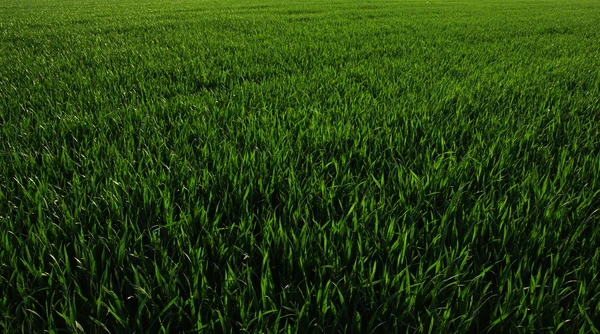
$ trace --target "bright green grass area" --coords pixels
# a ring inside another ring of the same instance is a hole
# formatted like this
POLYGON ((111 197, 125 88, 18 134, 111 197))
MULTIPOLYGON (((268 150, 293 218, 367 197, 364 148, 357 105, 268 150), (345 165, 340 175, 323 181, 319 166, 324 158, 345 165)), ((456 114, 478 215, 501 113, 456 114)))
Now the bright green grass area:
POLYGON ((600 4, 597 0, 417 1, 230 1, 114 1, 0 0, 0 331, 174 332, 384 332, 596 332, 600 329, 600 4))

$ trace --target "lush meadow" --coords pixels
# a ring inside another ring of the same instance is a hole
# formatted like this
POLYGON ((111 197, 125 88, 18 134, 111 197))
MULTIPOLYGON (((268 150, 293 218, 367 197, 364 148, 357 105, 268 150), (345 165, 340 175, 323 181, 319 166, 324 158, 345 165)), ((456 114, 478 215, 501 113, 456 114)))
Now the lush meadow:
POLYGON ((210 332, 511 332, 594 332, 600 330, 600 4, 597 0, 418 1, 124 0, 0 0, 0 332, 210 332))

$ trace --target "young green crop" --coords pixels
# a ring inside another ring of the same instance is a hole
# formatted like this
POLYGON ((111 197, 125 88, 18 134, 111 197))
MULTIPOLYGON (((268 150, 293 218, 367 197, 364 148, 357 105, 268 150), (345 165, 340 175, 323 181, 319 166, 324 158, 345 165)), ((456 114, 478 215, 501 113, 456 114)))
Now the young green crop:
POLYGON ((592 0, 558 1, 302 1, 83 1, 30 0, 17 2, 0 1, 0 331, 217 332, 598 332, 600 328, 600 224, 600 4, 592 0))

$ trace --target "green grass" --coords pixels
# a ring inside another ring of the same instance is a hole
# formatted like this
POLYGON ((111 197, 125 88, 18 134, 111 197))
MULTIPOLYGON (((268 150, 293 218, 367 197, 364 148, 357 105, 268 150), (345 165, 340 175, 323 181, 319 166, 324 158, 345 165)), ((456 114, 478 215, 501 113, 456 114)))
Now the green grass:
POLYGON ((0 333, 82 331, 91 332, 327 332, 596 332, 600 330, 600 41, 600 3, 594 0, 309 1, 135 1, 0 0, 0 333))

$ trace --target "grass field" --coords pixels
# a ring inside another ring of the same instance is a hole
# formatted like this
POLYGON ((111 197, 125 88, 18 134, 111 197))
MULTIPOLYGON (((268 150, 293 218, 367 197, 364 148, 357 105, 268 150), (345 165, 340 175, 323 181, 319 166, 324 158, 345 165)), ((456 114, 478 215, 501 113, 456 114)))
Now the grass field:
POLYGON ((0 0, 0 332, 198 332, 417 332, 568 332, 600 333, 600 37, 600 3, 596 0, 319 1, 225 0, 118 0, 0 0))

